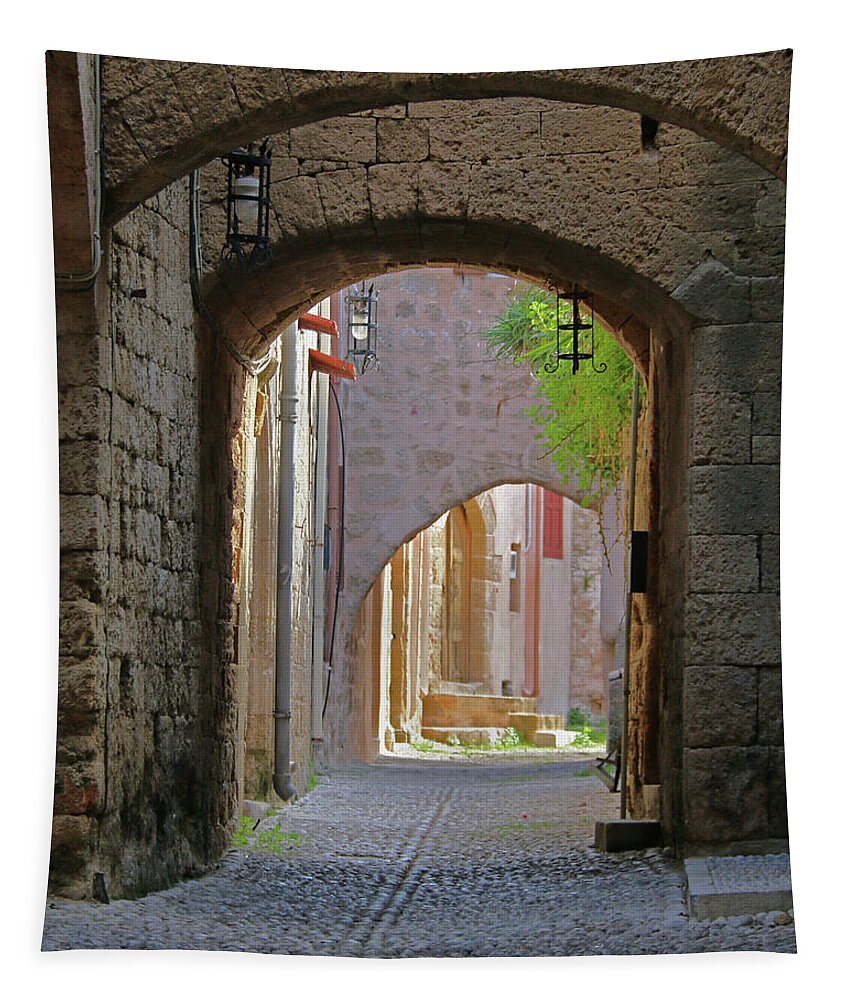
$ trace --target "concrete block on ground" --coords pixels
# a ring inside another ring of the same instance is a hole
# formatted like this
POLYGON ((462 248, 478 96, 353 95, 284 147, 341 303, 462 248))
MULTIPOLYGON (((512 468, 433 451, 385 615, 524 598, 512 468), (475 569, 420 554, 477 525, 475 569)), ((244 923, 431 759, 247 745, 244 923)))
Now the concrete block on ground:
POLYGON ((563 730, 538 730, 533 735, 533 741, 537 747, 542 747, 561 748, 569 746, 575 739, 577 734, 574 732, 563 730))
POLYGON ((743 855, 727 857, 714 856, 685 859, 689 913, 695 919, 708 919, 789 909, 793 906, 789 854, 767 854, 763 855, 743 855))
POLYGON ((660 846, 662 842, 660 823, 654 820, 624 820, 596 821, 594 848, 608 852, 643 849, 660 846))

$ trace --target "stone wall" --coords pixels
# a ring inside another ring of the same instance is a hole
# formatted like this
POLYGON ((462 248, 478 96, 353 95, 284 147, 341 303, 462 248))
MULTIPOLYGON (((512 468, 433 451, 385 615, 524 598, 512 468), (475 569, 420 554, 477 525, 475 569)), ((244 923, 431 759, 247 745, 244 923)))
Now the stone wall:
MULTIPOLYGON (((97 818, 88 833, 90 849, 112 892, 125 895, 170 882, 212 857, 219 848, 206 811, 211 776, 203 770, 200 742, 207 725, 198 579, 200 569, 198 380, 194 322, 187 272, 188 206, 186 183, 177 183, 138 209, 113 230, 104 268, 109 287, 101 317, 77 334, 60 328, 59 352, 63 618, 59 676, 75 682, 61 697, 56 810, 59 824, 71 825, 70 816, 97 818), (64 722, 80 718, 88 702, 97 751, 81 753, 64 722)), ((57 854, 53 866, 55 887, 78 895, 91 891, 92 863, 68 864, 57 854)))
MULTIPOLYGON (((750 157, 781 177, 785 176, 788 100, 791 69, 790 49, 753 55, 619 67, 497 73, 431 74, 344 72, 242 67, 116 58, 106 60, 108 167, 113 205, 117 216, 170 180, 246 141, 246 137, 278 132, 295 125, 364 109, 435 100, 525 96, 623 108, 683 127, 750 157)), ((423 141, 414 128, 389 126, 383 139, 389 146, 414 145, 423 141)))

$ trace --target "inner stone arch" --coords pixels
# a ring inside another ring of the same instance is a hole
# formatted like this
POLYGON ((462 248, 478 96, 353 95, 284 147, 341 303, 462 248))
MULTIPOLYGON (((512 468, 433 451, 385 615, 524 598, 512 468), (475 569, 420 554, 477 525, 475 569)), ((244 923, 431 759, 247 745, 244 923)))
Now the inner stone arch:
MULTIPOLYGON (((575 712, 604 726, 611 655, 602 631, 602 577, 607 568, 595 513, 564 499, 562 495, 528 482, 498 484, 451 508, 403 543, 377 574, 359 608, 349 652, 354 694, 349 722, 357 736, 356 753, 368 759, 410 743, 494 745, 507 737, 543 747, 568 745, 567 721, 575 712)), ((622 566, 615 566, 615 586, 622 595, 625 584, 622 566)))

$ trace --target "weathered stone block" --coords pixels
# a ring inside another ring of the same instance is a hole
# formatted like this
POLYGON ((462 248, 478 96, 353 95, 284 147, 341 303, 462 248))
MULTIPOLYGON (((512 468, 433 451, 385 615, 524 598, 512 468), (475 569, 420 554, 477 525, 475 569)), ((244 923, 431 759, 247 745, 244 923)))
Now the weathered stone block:
POLYGON ((662 841, 662 831, 658 821, 643 819, 623 820, 597 821, 595 825, 595 836, 594 845, 596 849, 606 852, 615 852, 629 850, 640 850, 661 845, 662 841))
POLYGON ((781 376, 782 341, 780 324, 752 323, 732 326, 712 326, 695 329, 693 337, 692 391, 718 393, 779 392, 781 376))
POLYGON ((692 468, 688 472, 689 486, 690 530, 695 534, 757 534, 765 532, 777 533, 779 525, 779 468, 775 466, 732 465, 728 466, 708 466, 692 468))
POLYGON ((758 542, 757 536, 728 535, 695 535, 690 538, 690 569, 689 590, 693 593, 733 593, 752 592, 760 589, 758 542))
POLYGON ((541 144, 543 152, 557 155, 598 152, 617 149, 630 150, 638 154, 641 147, 641 135, 640 116, 617 108, 598 106, 560 106, 551 104, 540 115, 541 144))
POLYGON ((366 169, 358 168, 353 170, 342 170, 320 174, 317 179, 327 225, 330 232, 371 224, 371 213, 367 185, 366 169))
POLYGON ((60 547, 62 551, 75 550, 95 550, 105 548, 107 535, 108 519, 107 505, 102 497, 94 495, 90 496, 75 495, 73 496, 60 496, 60 547))
POLYGON ((753 394, 753 413, 752 417, 753 423, 752 430, 755 435, 779 435, 781 430, 781 396, 779 391, 770 393, 760 392, 753 394))
POLYGON ((752 461, 756 464, 779 464, 780 460, 781 446, 781 440, 779 436, 755 435, 752 440, 752 461))
POLYGON ((692 395, 692 418, 691 465, 714 464, 747 464, 751 458, 751 400, 747 395, 696 393, 692 395))
POLYGON ((777 277, 756 277, 751 280, 751 312, 754 320, 763 321, 780 322, 783 316, 784 282, 782 275, 777 277))
POLYGON ((101 603, 107 580, 107 556, 105 551, 73 551, 62 553, 60 557, 60 599, 67 601, 85 600, 97 604, 101 603))
POLYGON ((57 770, 54 793, 54 812, 62 814, 80 815, 97 813, 102 810, 104 802, 103 789, 103 760, 91 760, 57 770))
POLYGON ((92 440, 105 440, 109 435, 110 401, 109 393, 95 386, 72 386, 59 394, 59 441, 87 439, 92 440))
POLYGON ((684 741, 687 747, 746 746, 755 742, 757 734, 757 669, 721 666, 696 666, 686 668, 684 673, 683 706, 684 741))
POLYGON ((88 735, 95 728, 101 728, 105 706, 105 668, 99 659, 93 657, 79 662, 61 663, 58 677, 58 731, 57 740, 60 745, 75 737, 88 735))
POLYGON ((98 494, 104 496, 109 495, 111 483, 110 461, 111 449, 108 444, 96 441, 69 441, 60 443, 59 454, 59 486, 61 493, 68 495, 75 494, 98 494))
POLYGON ((707 319, 717 323, 728 323, 735 324, 748 322, 751 314, 751 292, 749 280, 736 274, 720 261, 711 256, 699 264, 673 291, 672 295, 690 314, 699 319, 707 319))
POLYGON ((50 870, 50 887, 52 891, 59 891, 77 898, 82 898, 87 894, 89 886, 84 882, 89 863, 90 850, 93 843, 95 831, 95 822, 92 817, 81 815, 57 815, 53 817, 52 830, 50 870))
MULTIPOLYGON (((690 141, 673 144, 659 143, 664 150, 659 162, 662 185, 668 186, 693 187, 699 184, 731 184, 761 179, 764 175, 758 166, 714 142, 695 141, 694 133, 680 133, 690 141)), ((662 133, 670 128, 662 122, 658 139, 662 140, 662 133)))
POLYGON ((374 220, 377 228, 384 222, 406 219, 413 220, 417 218, 417 205, 419 182, 419 167, 410 165, 383 164, 370 167, 368 171, 368 189, 374 220))
POLYGON ((377 156, 379 161, 388 162, 418 161, 427 159, 429 154, 429 136, 427 124, 419 120, 386 118, 378 122, 377 139, 377 156))
POLYGON ((510 158, 540 151, 539 115, 535 112, 508 116, 462 116, 450 118, 434 118, 429 120, 430 142, 430 155, 433 160, 479 162, 487 158, 486 150, 500 148, 500 158, 510 158))
POLYGON ((77 334, 63 334, 57 338, 57 369, 58 383, 61 388, 73 386, 97 387, 107 384, 110 370, 110 344, 107 338, 98 336, 93 333, 81 333, 77 334))
POLYGON ((780 591, 780 539, 778 534, 766 534, 760 538, 760 579, 761 589, 765 591, 780 591))
POLYGON ((693 843, 717 843, 785 835, 771 821, 769 804, 774 786, 770 749, 761 747, 685 749, 683 755, 683 776, 685 839, 693 843))
POLYGON ((693 594, 686 597, 686 632, 690 647, 689 660, 695 664, 772 665, 780 663, 780 639, 779 596, 772 594, 748 594, 726 595, 693 594))
POLYGON ((465 164, 442 164, 424 163, 421 169, 419 183, 419 211, 422 216, 433 218, 450 218, 465 217, 470 190, 471 174, 470 167, 465 164))
POLYGON ((358 117, 347 117, 320 121, 292 129, 290 133, 290 155, 302 159, 372 162, 376 159, 376 122, 374 118, 358 117))
POLYGON ((294 238, 306 233, 316 232, 318 223, 324 226, 324 215, 317 180, 313 177, 295 177, 273 185, 272 195, 275 206, 275 213, 280 222, 282 233, 285 238, 294 238))
POLYGON ((782 673, 780 667, 772 668, 765 667, 758 670, 758 743, 782 747, 784 740, 782 685, 782 673))

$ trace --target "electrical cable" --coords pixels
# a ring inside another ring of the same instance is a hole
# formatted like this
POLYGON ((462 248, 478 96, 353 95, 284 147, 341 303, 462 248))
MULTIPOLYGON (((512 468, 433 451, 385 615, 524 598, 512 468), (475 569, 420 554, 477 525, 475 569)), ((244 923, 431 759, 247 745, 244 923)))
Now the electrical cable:
POLYGON ((326 684, 322 715, 324 720, 329 698, 331 677, 333 668, 333 655, 342 575, 344 544, 345 505, 346 463, 345 441, 342 411, 338 396, 332 380, 329 379, 329 384, 337 409, 340 431, 341 461, 340 508, 340 533, 338 549, 338 562, 334 608, 332 623, 326 684))

